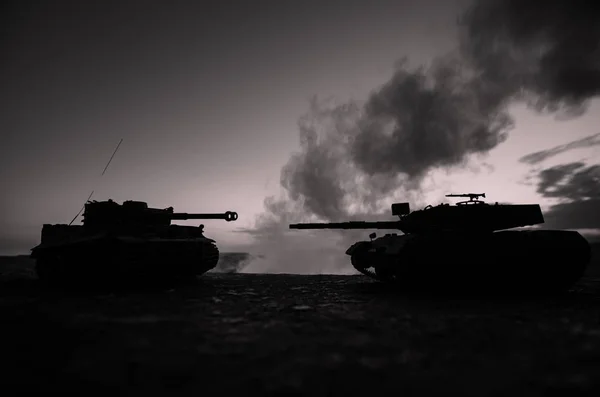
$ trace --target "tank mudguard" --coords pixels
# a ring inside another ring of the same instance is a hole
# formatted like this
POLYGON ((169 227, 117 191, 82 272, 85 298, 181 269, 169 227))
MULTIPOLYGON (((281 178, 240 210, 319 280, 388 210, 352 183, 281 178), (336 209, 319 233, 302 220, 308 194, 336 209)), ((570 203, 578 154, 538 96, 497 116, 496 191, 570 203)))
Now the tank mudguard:
POLYGON ((367 245, 371 244, 371 242, 364 241, 360 241, 355 243, 348 248, 345 253, 350 256, 354 254, 358 249, 364 249, 366 244, 367 245))

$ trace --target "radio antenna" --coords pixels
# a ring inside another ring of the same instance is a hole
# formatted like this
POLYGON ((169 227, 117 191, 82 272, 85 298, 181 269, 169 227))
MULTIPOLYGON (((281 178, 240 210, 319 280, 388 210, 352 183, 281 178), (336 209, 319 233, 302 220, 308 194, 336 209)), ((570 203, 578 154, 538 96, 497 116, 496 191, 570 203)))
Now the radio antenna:
POLYGON ((120 146, 123 140, 122 137, 112 155, 109 160, 104 169, 101 175, 102 176, 103 176, 106 170, 111 162, 113 158, 120 146))
MULTIPOLYGON (((101 175, 102 176, 103 176, 111 162, 116 153, 120 146, 123 140, 122 137, 118 144, 109 160, 104 169, 101 175)), ((71 221, 69 224, 69 226, 74 222, 84 209, 85 207, 85 203, 87 203, 91 198, 94 192, 94 190, 92 190, 92 191, 85 202, 83 206, 77 214, 71 221)))

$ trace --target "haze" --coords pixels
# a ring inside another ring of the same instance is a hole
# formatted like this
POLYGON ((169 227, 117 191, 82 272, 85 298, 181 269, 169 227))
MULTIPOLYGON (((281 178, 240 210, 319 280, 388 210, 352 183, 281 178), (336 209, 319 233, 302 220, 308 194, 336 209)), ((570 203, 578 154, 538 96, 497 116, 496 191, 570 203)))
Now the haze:
MULTIPOLYGON (((95 200, 144 200, 154 207, 172 207, 181 212, 221 212, 234 209, 241 216, 237 222, 205 221, 207 235, 217 240, 223 251, 241 250, 265 254, 279 246, 270 263, 251 266, 250 271, 320 272, 327 267, 310 257, 311 264, 302 268, 286 266, 289 247, 316 241, 299 233, 274 238, 272 225, 264 222, 275 213, 269 202, 291 210, 291 216, 273 221, 281 225, 293 218, 327 219, 365 214, 371 208, 374 218, 389 210, 388 202, 370 201, 350 188, 339 195, 341 202, 327 192, 332 185, 319 180, 318 189, 306 185, 306 161, 289 162, 293 152, 306 153, 298 138, 307 114, 314 116, 311 97, 336 98, 338 103, 365 102, 370 96, 385 97, 385 90, 379 91, 397 73, 398 61, 405 55, 414 66, 430 62, 458 47, 457 18, 471 2, 465 1, 348 1, 172 2, 133 1, 89 3, 70 1, 13 3, 3 15, 2 114, 3 143, 0 147, 3 213, 0 219, 0 255, 22 254, 38 243, 42 223, 69 223, 93 189, 95 200), (120 138, 124 141, 104 176, 99 176, 120 138), (358 210, 346 202, 354 200, 358 210)), ((424 145, 420 157, 409 163, 407 153, 386 163, 386 154, 370 144, 352 150, 356 167, 370 177, 368 189, 411 201, 414 207, 443 200, 444 193, 486 192, 490 201, 540 203, 547 210, 564 199, 589 200, 599 199, 597 186, 584 197, 558 196, 540 188, 544 169, 581 161, 569 174, 596 165, 599 155, 597 90, 569 98, 586 100, 586 110, 561 120, 553 110, 541 114, 520 101, 499 100, 492 111, 501 113, 505 107, 515 123, 504 138, 451 153, 424 145), (396 176, 402 174, 409 178, 398 183, 396 176)), ((550 214, 550 224, 584 231, 593 237, 600 223, 568 224, 550 214)), ((599 185, 597 168, 592 168, 586 181, 599 185)), ((372 101, 366 113, 381 114, 372 101)), ((562 94, 552 91, 548 99, 553 102, 562 94)), ((337 173, 331 180, 345 180, 346 175, 337 173)), ((315 253, 327 249, 316 243, 315 253)), ((355 124, 364 126, 364 115, 355 124)), ((479 123, 466 125, 476 131, 479 123)))

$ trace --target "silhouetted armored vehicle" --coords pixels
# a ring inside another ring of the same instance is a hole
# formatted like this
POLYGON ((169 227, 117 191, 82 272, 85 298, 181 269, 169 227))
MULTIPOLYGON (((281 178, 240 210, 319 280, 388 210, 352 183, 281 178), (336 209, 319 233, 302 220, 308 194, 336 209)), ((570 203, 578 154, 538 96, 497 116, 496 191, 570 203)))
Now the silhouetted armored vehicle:
POLYGON ((146 202, 126 200, 122 205, 109 199, 108 201, 88 201, 84 206, 83 225, 44 224, 41 233, 41 243, 32 249, 31 257, 36 259, 36 272, 41 280, 53 282, 73 281, 93 282, 97 281, 108 282, 150 277, 164 279, 187 277, 200 275, 214 268, 219 260, 219 251, 214 241, 204 236, 203 225, 189 226, 170 224, 174 220, 209 219, 222 219, 229 222, 237 220, 238 214, 233 212, 201 214, 175 213, 172 207, 164 209, 149 208, 146 202))
POLYGON ((397 283, 408 289, 460 289, 510 290, 514 289, 558 291, 567 289, 581 278, 591 258, 590 245, 584 237, 575 231, 531 229, 507 230, 515 228, 543 224, 544 219, 540 206, 536 204, 488 204, 478 199, 486 194, 449 194, 447 197, 466 197, 470 199, 453 205, 445 203, 411 212, 409 203, 395 203, 391 205, 392 214, 398 216, 400 220, 375 222, 358 221, 335 223, 307 223, 291 224, 289 229, 399 229, 403 234, 390 233, 378 238, 372 233, 369 241, 357 241, 345 253, 351 257, 351 264, 360 272, 378 280, 397 283))

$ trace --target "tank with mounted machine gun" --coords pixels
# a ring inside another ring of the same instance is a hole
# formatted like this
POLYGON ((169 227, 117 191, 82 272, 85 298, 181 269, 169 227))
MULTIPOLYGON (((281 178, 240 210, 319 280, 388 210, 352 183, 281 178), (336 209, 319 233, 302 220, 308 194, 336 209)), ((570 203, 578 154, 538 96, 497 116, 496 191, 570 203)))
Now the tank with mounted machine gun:
POLYGON ((358 241, 345 252, 350 256, 352 265, 360 272, 377 280, 399 284, 408 289, 436 289, 535 290, 557 291, 568 289, 582 277, 591 257, 590 246, 586 239, 576 231, 530 229, 508 230, 517 228, 544 224, 544 218, 539 204, 490 204, 479 200, 486 193, 469 193, 465 194, 450 194, 445 197, 462 197, 470 199, 453 205, 445 203, 411 212, 409 203, 395 203, 391 205, 392 214, 400 219, 393 221, 355 221, 335 223, 301 223, 289 225, 290 229, 378 229, 399 230, 402 234, 390 233, 378 238, 375 233, 369 235, 371 241, 358 241))
POLYGON ((216 267, 219 259, 219 251, 215 241, 204 236, 204 225, 190 226, 171 224, 172 220, 189 220, 220 219, 228 222, 238 220, 237 212, 228 211, 223 213, 175 213, 171 207, 165 209, 149 208, 146 202, 128 200, 121 205, 109 199, 108 201, 88 201, 84 206, 83 225, 44 224, 41 233, 41 243, 32 249, 31 255, 36 261, 36 272, 41 280, 52 282, 99 282, 108 282, 148 276, 153 278, 190 277, 200 275, 216 267))
POLYGON ((465 201, 457 202, 456 205, 475 204, 481 204, 485 202, 479 200, 480 197, 485 198, 487 198, 486 197, 485 193, 468 193, 466 194, 449 194, 445 196, 448 197, 456 197, 469 198, 469 200, 465 201))

